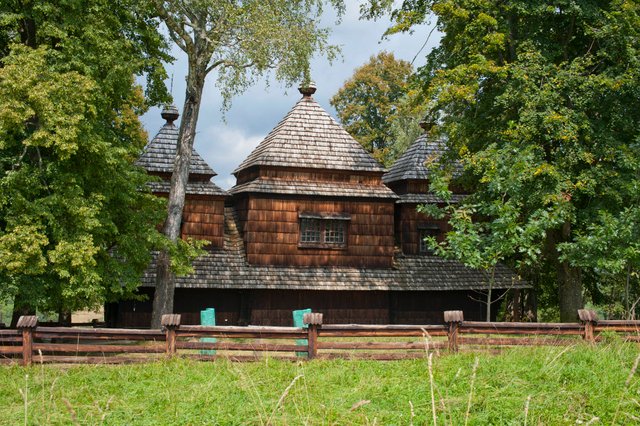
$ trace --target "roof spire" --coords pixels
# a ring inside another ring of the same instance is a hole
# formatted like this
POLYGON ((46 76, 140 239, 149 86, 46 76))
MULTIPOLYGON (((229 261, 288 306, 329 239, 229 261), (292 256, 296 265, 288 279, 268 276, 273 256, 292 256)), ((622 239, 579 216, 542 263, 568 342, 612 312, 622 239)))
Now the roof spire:
POLYGON ((171 104, 172 105, 165 105, 161 113, 161 117, 165 119, 166 120, 168 124, 172 124, 174 121, 178 119, 179 115, 179 114, 178 110, 176 106, 171 104))
POLYGON ((306 80, 308 81, 303 82, 299 88, 298 87, 299 92, 304 96, 302 97, 311 97, 316 91, 316 86, 314 82, 312 81, 306 80))
POLYGON ((435 123, 427 116, 425 116, 419 123, 419 125, 425 132, 426 133, 430 131, 435 125, 435 123))

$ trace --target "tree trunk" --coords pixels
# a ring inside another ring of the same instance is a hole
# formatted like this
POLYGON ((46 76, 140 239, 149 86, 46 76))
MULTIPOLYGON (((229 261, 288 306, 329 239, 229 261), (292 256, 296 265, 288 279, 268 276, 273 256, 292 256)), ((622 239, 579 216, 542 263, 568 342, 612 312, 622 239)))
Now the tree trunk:
MULTIPOLYGON (((190 59, 186 91, 178 140, 178 144, 172 177, 168 202, 168 214, 163 229, 165 236, 173 242, 177 241, 180 236, 183 209, 185 200, 185 194, 189 173, 189 169, 202 94, 206 75, 206 62, 204 67, 195 60, 190 59)), ((151 325, 152 328, 160 328, 162 315, 173 313, 173 307, 175 283, 175 276, 171 270, 170 257, 166 251, 161 251, 157 258, 156 278, 151 325)))
MULTIPOLYGON (((559 293, 560 317, 561 322, 575 322, 578 318, 577 310, 584 308, 582 292, 582 285, 580 269, 570 265, 568 261, 561 262, 557 261, 557 278, 559 293)), ((561 232, 561 241, 569 241, 571 236, 571 224, 568 222, 564 222, 561 232)), ((558 253, 555 244, 554 247, 555 254, 557 260, 558 253)))
POLYGON ((20 316, 27 315, 36 315, 36 310, 30 306, 27 300, 24 299, 26 298, 19 293, 14 297, 14 302, 11 321, 10 328, 16 328, 18 320, 20 316))
POLYGON ((495 266, 493 266, 491 270, 488 289, 487 295, 486 306, 486 322, 490 322, 491 320, 491 312, 492 296, 492 292, 494 284, 495 278, 495 266))

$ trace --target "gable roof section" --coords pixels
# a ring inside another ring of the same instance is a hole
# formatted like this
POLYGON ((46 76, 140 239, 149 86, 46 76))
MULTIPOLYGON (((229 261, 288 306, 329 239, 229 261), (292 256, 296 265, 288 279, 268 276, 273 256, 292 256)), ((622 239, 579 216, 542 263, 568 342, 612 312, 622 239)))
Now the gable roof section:
POLYGON ((427 135, 423 133, 392 166, 389 170, 382 178, 384 183, 389 183, 403 180, 414 179, 428 179, 429 175, 425 162, 432 159, 437 160, 444 152, 444 144, 440 141, 428 139, 427 135))
POLYGON ((238 167, 234 172, 235 175, 244 170, 253 166, 272 166, 369 172, 384 172, 384 168, 354 139, 310 96, 306 95, 301 98, 285 117, 238 167))
MULTIPOLYGON (((149 172, 164 173, 172 174, 176 154, 179 129, 173 122, 167 121, 154 138, 148 143, 139 159, 136 161, 136 165, 143 167, 149 172)), ((191 156, 189 175, 202 175, 203 178, 211 178, 217 174, 202 158, 194 148, 191 156)))

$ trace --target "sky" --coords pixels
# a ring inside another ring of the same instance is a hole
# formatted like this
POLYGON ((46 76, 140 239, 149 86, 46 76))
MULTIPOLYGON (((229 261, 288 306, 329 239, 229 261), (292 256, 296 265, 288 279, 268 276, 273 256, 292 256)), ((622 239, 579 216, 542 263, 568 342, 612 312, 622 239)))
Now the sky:
MULTIPOLYGON (((274 80, 260 82, 241 95, 233 98, 231 108, 224 119, 221 111, 222 99, 215 87, 215 75, 209 75, 205 86, 195 140, 195 149, 218 174, 212 181, 222 188, 227 190, 235 184, 235 178, 231 173, 284 117, 301 97, 296 87, 287 88, 274 80)), ((430 25, 417 26, 412 34, 397 34, 383 40, 382 35, 389 25, 389 21, 383 20, 373 21, 359 20, 358 2, 348 1, 346 13, 339 24, 335 26, 335 16, 332 11, 325 11, 321 25, 332 28, 330 43, 341 47, 342 56, 331 64, 321 57, 314 58, 311 63, 311 76, 318 88, 313 98, 335 118, 335 111, 328 101, 352 75, 356 68, 368 62, 369 58, 384 50, 394 53, 396 58, 411 61, 415 58, 414 66, 424 65, 426 54, 439 42, 439 35, 435 31, 429 39, 430 25)), ((176 47, 171 52, 177 61, 167 65, 168 74, 173 76, 173 95, 174 103, 180 111, 184 101, 185 81, 187 70, 186 56, 176 47)), ((160 116, 160 108, 153 108, 140 118, 151 139, 165 122, 160 116)))

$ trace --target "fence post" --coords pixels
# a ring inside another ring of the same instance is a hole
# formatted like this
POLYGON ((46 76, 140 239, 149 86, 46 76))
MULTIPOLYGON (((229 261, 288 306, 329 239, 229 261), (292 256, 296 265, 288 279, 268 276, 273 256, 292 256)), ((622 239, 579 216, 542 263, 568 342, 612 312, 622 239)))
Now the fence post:
POLYGON ((323 313, 304 313, 303 320, 304 324, 308 325, 308 359, 312 359, 317 356, 318 346, 318 329, 321 328, 323 321, 323 313))
POLYGON ((21 316, 18 320, 16 328, 22 331, 22 365, 26 366, 30 366, 32 364, 33 348, 33 337, 34 331, 37 326, 37 316, 21 316))
POLYGON ((578 315, 580 320, 584 326, 584 340, 585 340, 591 343, 595 343, 594 328, 597 322, 597 315, 595 311, 591 310, 583 309, 578 309, 578 315))
POLYGON ((448 326, 448 348, 450 352, 458 352, 458 336, 460 324, 463 322, 463 311, 444 311, 444 319, 448 326))
POLYGON ((166 314, 162 316, 161 323, 163 329, 164 329, 166 337, 166 353, 168 357, 174 357, 176 354, 176 330, 180 327, 181 315, 179 314, 166 314))

